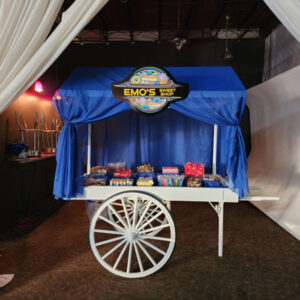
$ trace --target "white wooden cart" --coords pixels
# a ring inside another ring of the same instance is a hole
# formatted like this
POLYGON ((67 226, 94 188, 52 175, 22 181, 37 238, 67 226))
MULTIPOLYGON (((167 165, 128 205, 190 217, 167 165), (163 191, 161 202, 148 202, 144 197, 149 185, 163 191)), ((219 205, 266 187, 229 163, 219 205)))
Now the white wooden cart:
MULTIPOLYGON (((174 249, 176 237, 175 226, 170 211, 170 201, 208 202, 218 215, 218 256, 223 256, 223 235, 224 203, 239 203, 239 196, 228 188, 165 187, 155 186, 151 187, 129 186, 86 186, 83 195, 71 200, 105 200, 93 215, 90 226, 89 237, 92 251, 99 263, 106 269, 116 275, 127 278, 138 278, 147 276, 159 270, 169 259, 174 249)), ((217 142, 217 136, 218 126, 214 125, 213 153, 212 157, 213 165, 213 174, 216 174, 217 142)), ((91 164, 91 124, 88 124, 87 172, 89 175, 91 164)), ((240 200, 254 201, 267 200, 279 200, 278 197, 248 197, 240 200)))

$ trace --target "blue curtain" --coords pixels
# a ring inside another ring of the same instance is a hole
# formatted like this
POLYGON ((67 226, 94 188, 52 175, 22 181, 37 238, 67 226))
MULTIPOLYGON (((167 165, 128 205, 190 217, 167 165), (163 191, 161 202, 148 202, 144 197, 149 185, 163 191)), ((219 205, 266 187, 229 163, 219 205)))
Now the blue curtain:
POLYGON ((86 124, 95 122, 93 134, 93 164, 99 164, 123 160, 127 162, 129 167, 133 167, 140 163, 151 162, 158 170, 164 165, 177 165, 181 167, 187 161, 202 161, 209 170, 211 166, 212 144, 212 124, 219 124, 218 145, 218 173, 228 175, 229 187, 242 197, 248 193, 247 172, 247 160, 244 143, 239 124, 244 109, 246 98, 246 91, 233 70, 227 67, 175 67, 166 69, 171 72, 178 82, 189 83, 190 89, 189 95, 185 100, 172 103, 165 112, 152 116, 143 116, 133 112, 127 102, 117 100, 112 95, 110 88, 112 82, 123 80, 133 68, 78 68, 58 91, 62 99, 53 98, 52 103, 65 125, 60 135, 57 150, 57 165, 54 186, 54 194, 56 198, 71 198, 82 193, 83 189, 82 175, 83 171, 82 162, 82 156, 85 152, 85 148, 87 131, 86 124), (79 137, 83 144, 81 149, 78 142, 79 137))
MULTIPOLYGON (((185 116, 171 109, 169 109, 161 113, 150 117, 138 114, 132 110, 104 121, 94 123, 92 127, 92 165, 105 165, 110 162, 123 161, 127 163, 127 167, 134 169, 137 165, 150 162, 155 168, 156 172, 161 172, 161 166, 176 166, 183 171, 183 165, 188 161, 196 161, 204 163, 207 171, 210 172, 212 168, 212 147, 213 125, 201 122, 185 116)), ((87 124, 81 124, 77 126, 78 136, 82 144, 82 160, 86 163, 87 151, 87 124)), ((224 166, 219 165, 219 172, 224 171, 224 166)))

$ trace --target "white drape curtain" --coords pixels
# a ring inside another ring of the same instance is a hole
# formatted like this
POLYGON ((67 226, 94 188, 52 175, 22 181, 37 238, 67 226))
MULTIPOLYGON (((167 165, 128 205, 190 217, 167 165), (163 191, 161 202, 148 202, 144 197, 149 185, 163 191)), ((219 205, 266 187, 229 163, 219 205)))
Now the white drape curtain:
POLYGON ((283 25, 279 25, 265 40, 265 53, 264 62, 263 81, 267 80, 299 65, 300 65, 300 44, 287 29, 283 25))
POLYGON ((0 0, 0 113, 4 110, 41 76, 66 48, 72 40, 102 8, 109 0, 77 0, 63 13, 61 22, 55 29, 47 39, 47 37, 54 23, 63 2, 63 0, 0 0))
POLYGON ((281 22, 291 33, 300 43, 300 0, 264 0, 264 1, 273 12, 276 16, 281 22))
POLYGON ((247 90, 247 104, 250 110, 251 124, 251 138, 252 150, 248 160, 248 176, 249 186, 259 186, 262 190, 251 190, 251 196, 273 196, 280 197, 280 201, 263 201, 251 202, 257 207, 286 230, 300 240, 300 166, 300 137, 299 133, 300 123, 300 86, 299 82, 300 74, 300 65, 247 90))

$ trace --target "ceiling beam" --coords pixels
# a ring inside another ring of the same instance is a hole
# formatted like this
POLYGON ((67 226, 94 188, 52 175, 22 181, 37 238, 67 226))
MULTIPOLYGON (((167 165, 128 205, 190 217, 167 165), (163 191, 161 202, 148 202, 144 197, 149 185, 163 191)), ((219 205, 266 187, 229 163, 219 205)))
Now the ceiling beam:
POLYGON ((255 12, 263 2, 261 1, 256 1, 252 6, 251 8, 242 20, 243 21, 240 21, 237 27, 239 29, 245 26, 249 21, 252 17, 255 12))
POLYGON ((99 13, 98 13, 96 17, 98 26, 100 33, 101 34, 103 35, 104 41, 107 44, 109 44, 108 37, 108 29, 107 24, 105 20, 103 15, 99 13))
POLYGON ((158 0, 158 42, 162 41, 161 40, 161 33, 162 17, 162 4, 163 0, 158 0))
POLYGON ((260 31, 260 36, 261 38, 265 38, 271 33, 274 28, 276 28, 279 23, 280 25, 280 22, 274 14, 270 11, 267 17, 265 17, 259 25, 260 31))
POLYGON ((188 36, 193 25, 197 11, 198 5, 199 5, 201 0, 192 0, 190 3, 190 8, 187 17, 185 21, 185 38, 188 38, 188 36))
POLYGON ((78 40, 80 45, 83 46, 84 45, 84 41, 82 39, 79 35, 80 34, 76 35, 76 37, 78 40))
POLYGON ((263 14, 264 16, 264 12, 262 10, 261 12, 255 20, 252 20, 252 21, 249 25, 249 20, 251 20, 253 16, 253 15, 255 12, 263 2, 259 1, 257 2, 255 2, 251 9, 248 12, 241 22, 238 24, 238 28, 236 29, 240 29, 245 28, 238 37, 237 39, 240 40, 249 32, 254 25, 252 24, 256 24, 259 19, 260 19, 263 14), (248 24, 247 28, 244 27, 248 24))
POLYGON ((217 36, 220 30, 221 26, 220 24, 223 19, 225 20, 225 16, 228 12, 230 8, 232 0, 226 0, 228 1, 224 1, 221 8, 218 12, 214 21, 211 25, 210 27, 212 30, 217 29, 215 35, 216 36, 217 36))
POLYGON ((126 11, 127 15, 129 30, 130 36, 130 40, 133 45, 135 43, 134 38, 134 31, 132 15, 131 10, 131 1, 129 0, 125 1, 127 2, 122 2, 125 6, 126 11))

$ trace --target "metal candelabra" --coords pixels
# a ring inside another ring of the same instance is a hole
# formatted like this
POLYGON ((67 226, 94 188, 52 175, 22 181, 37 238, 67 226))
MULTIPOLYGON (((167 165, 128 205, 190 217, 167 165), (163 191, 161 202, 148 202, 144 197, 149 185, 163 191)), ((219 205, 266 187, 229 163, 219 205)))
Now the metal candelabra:
POLYGON ((33 128, 29 129, 25 120, 24 112, 18 117, 17 111, 15 113, 15 118, 20 130, 21 141, 29 146, 29 150, 26 156, 35 157, 40 156, 42 152, 49 154, 55 154, 58 137, 64 123, 57 119, 53 115, 51 118, 51 125, 49 130, 48 128, 46 120, 42 112, 39 118, 38 112, 35 112, 35 118, 33 128), (30 143, 29 136, 32 136, 32 143, 30 143), (42 141, 42 147, 40 147, 40 138, 42 141))

